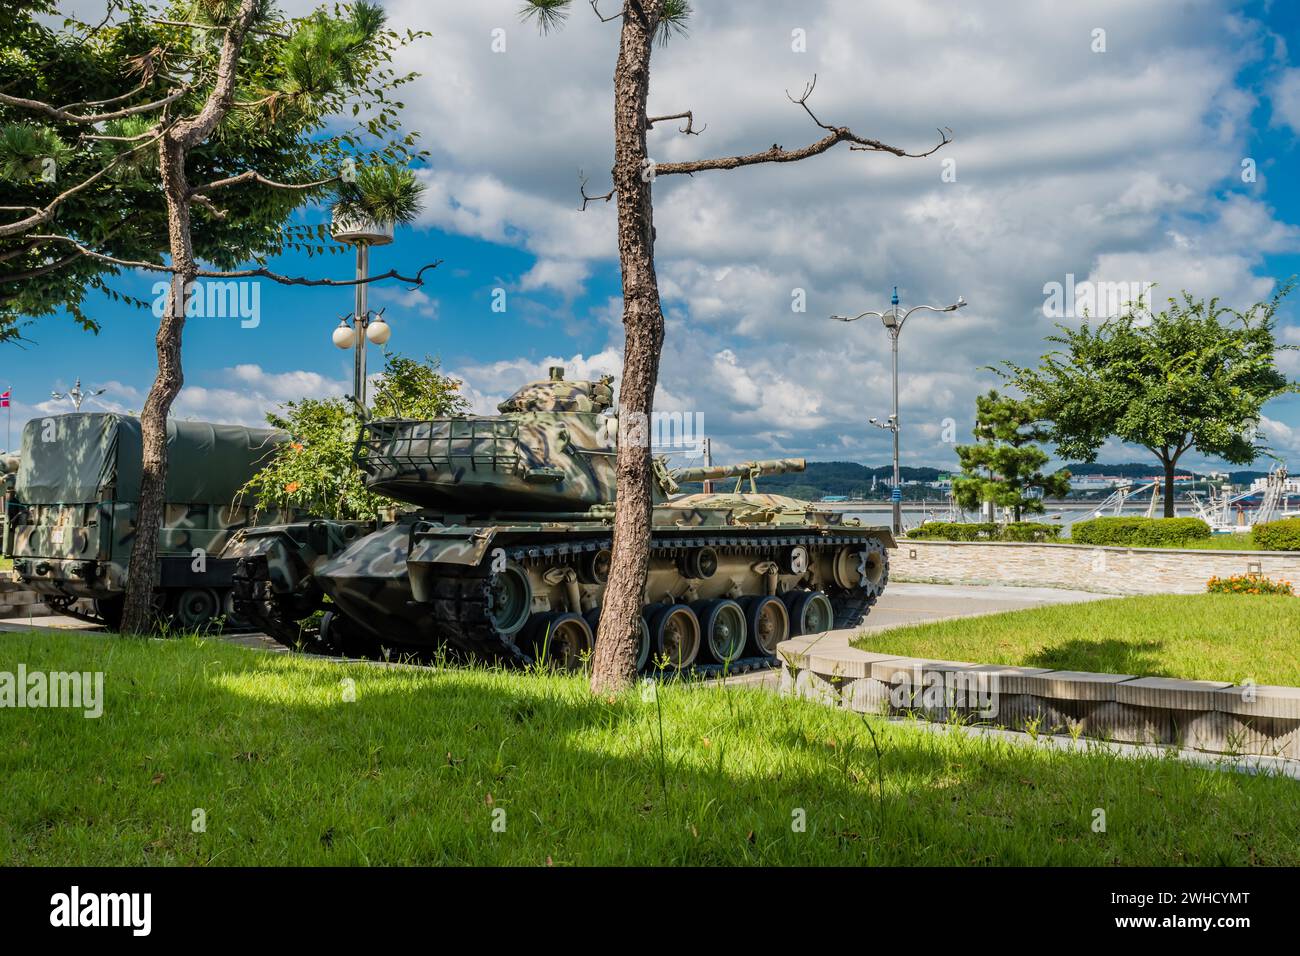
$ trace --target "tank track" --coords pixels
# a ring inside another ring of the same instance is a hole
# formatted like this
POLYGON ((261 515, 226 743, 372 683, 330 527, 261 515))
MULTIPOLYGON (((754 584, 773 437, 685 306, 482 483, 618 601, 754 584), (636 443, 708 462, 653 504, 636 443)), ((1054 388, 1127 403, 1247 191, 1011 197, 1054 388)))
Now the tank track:
MULTIPOLYGON (((455 569, 441 576, 435 585, 434 611, 450 643, 467 652, 485 658, 530 663, 533 659, 528 648, 521 647, 510 637, 499 634, 490 622, 488 607, 491 574, 483 567, 455 569)), ((651 556, 663 556, 682 549, 703 547, 752 549, 797 546, 829 547, 860 543, 863 539, 858 535, 795 534, 758 538, 748 535, 719 535, 653 538, 651 556)), ((517 563, 575 556, 611 547, 611 538, 603 537, 545 544, 521 544, 505 548, 507 559, 517 563)), ((827 593, 835 611, 835 627, 853 627, 862 621, 876 601, 888 578, 886 551, 886 570, 879 586, 871 590, 836 589, 827 593)))
POLYGON ((232 589, 235 608, 238 614, 250 623, 252 629, 260 630, 280 643, 292 649, 324 654, 333 653, 322 641, 318 624, 303 622, 300 618, 309 617, 313 609, 305 609, 302 604, 276 594, 272 587, 266 555, 255 555, 240 559, 233 574, 232 589))

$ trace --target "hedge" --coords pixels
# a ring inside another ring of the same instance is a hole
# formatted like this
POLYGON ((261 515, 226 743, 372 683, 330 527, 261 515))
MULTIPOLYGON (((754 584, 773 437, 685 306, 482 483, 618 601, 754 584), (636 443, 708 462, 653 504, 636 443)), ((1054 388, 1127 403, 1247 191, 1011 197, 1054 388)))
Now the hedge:
POLYGON ((1300 518, 1289 518, 1255 525, 1252 531, 1253 543, 1262 550, 1291 551, 1300 550, 1300 518))
POLYGON ((1212 532, 1208 524, 1201 519, 1191 518, 1102 517, 1076 523, 1071 528, 1071 539, 1073 543, 1102 546, 1125 546, 1148 547, 1170 546, 1211 536, 1212 532))
POLYGON ((992 523, 928 522, 907 532, 907 538, 923 540, 991 541, 1041 542, 1058 540, 1061 530, 1060 526, 1046 523, 1020 522, 1003 525, 992 523))

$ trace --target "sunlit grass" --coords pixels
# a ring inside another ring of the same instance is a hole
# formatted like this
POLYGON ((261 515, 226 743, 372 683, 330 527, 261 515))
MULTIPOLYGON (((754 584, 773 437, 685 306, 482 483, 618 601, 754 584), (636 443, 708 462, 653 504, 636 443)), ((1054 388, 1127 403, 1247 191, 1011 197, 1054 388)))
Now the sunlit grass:
POLYGON ((0 710, 0 863, 53 865, 472 864, 1059 864, 1300 863, 1300 786, 1293 781, 1194 768, 1171 760, 1124 760, 1100 753, 1070 754, 869 719, 882 749, 879 764, 864 717, 754 689, 663 683, 656 703, 638 690, 612 700, 592 699, 581 678, 492 671, 339 664, 188 639, 152 642, 83 635, 0 635, 0 670, 102 670, 105 674, 105 714, 95 721, 68 710, 0 710), (1106 833, 1092 832, 1095 807, 1107 811, 1106 833))
POLYGON ((854 644, 867 650, 953 660, 1046 667, 1060 669, 1240 682, 1249 678, 1261 684, 1300 685, 1300 601, 1296 597, 1206 594, 1141 596, 1037 608, 986 616, 921 624, 862 635, 854 644))

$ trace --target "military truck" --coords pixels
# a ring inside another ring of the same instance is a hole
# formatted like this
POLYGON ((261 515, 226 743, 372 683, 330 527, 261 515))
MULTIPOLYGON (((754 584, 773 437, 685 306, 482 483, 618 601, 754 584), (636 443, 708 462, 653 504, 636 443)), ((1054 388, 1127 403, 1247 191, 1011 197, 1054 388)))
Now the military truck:
MULTIPOLYGON (((93 602, 94 618, 114 628, 120 624, 129 558, 134 539, 142 468, 141 428, 138 418, 114 413, 78 412, 30 420, 23 430, 13 495, 11 556, 17 578, 41 595, 48 606, 80 617, 85 598, 93 602)), ((277 511, 256 517, 238 499, 239 491, 287 436, 279 430, 169 419, 167 424, 168 464, 163 525, 158 539, 159 583, 156 599, 161 618, 182 629, 201 629, 221 618, 232 627, 243 626, 231 599, 231 577, 236 561, 219 557, 231 534, 257 520, 284 522, 295 516, 277 511)))
MULTIPOLYGON (((527 384, 499 406, 499 415, 431 419, 379 418, 363 423, 355 454, 370 489, 414 507, 374 533, 347 523, 321 520, 239 530, 222 555, 240 560, 235 575, 236 606, 259 627, 289 646, 348 654, 429 653, 438 648, 480 658, 528 664, 545 658, 573 668, 591 648, 610 568, 617 442, 643 440, 636 422, 614 418, 612 378, 568 382, 556 367, 549 380, 527 384)), ((761 474, 803 469, 800 459, 674 471, 656 457, 650 562, 637 663, 685 668, 699 660, 725 664, 753 658, 770 660, 785 637, 857 625, 887 583, 892 533, 806 502, 758 492, 754 482, 761 474), (680 494, 679 481, 738 479, 729 494, 680 494)))

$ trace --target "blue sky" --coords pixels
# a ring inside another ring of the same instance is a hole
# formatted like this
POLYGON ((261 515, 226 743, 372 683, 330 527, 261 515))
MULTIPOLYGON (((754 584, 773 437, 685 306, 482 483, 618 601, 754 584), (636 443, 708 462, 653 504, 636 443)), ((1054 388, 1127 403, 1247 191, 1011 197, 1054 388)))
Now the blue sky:
MULTIPOLYGON (((668 323, 659 407, 701 413, 720 456, 795 454, 879 464, 888 460, 886 437, 864 421, 888 413, 888 342, 878 324, 828 324, 824 315, 884 306, 894 283, 907 303, 971 301, 957 317, 918 317, 903 335, 904 463, 952 466, 951 437, 967 438, 975 394, 997 383, 983 365, 1038 356, 1053 322, 1042 314, 1044 283, 1066 280, 1155 282, 1166 295, 1184 286, 1243 306, 1268 294, 1273 279, 1300 273, 1300 30, 1296 4, 1202 0, 1076 3, 847 2, 726 4, 698 10, 688 37, 655 54, 651 104, 656 113, 693 109, 704 134, 685 138, 664 125, 651 132, 651 156, 672 160, 805 144, 818 132, 784 95, 818 74, 813 105, 823 119, 914 149, 928 147, 937 126, 953 127, 954 144, 924 161, 838 150, 794 166, 758 168, 656 184, 659 270, 668 323), (1241 181, 1243 159, 1255 161, 1255 182, 1241 181), (799 289, 807 311, 791 310, 799 289)), ((518 21, 516 0, 463 3, 389 0, 391 23, 435 32, 404 57, 425 75, 404 95, 406 126, 423 134, 429 195, 422 221, 371 256, 375 272, 444 260, 418 294, 392 284, 372 287, 372 307, 386 307, 397 351, 438 356, 483 410, 558 360, 575 376, 619 371, 621 345, 612 204, 577 211, 579 169, 603 192, 611 155, 609 82, 618 35, 579 2, 563 32, 544 38, 518 21), (493 289, 505 289, 507 312, 492 312, 493 289)), ((241 329, 238 318, 193 318, 185 332, 186 385, 175 410, 182 417, 255 422, 280 400, 347 391, 352 359, 328 341, 338 316, 351 310, 351 291, 263 284, 258 327, 241 329)), ((14 390, 14 422, 57 408, 48 395, 73 383, 105 388, 104 407, 138 410, 153 375, 154 315, 104 300, 89 302, 104 329, 92 337, 61 318, 38 321, 25 348, 7 347, 3 374, 14 390)), ((1263 432, 1294 469, 1300 468, 1300 396, 1270 403, 1263 432)), ((285 274, 350 276, 351 258, 286 256, 272 265, 285 274)), ((122 276, 116 287, 149 300, 157 276, 122 276)), ((1296 302, 1285 307, 1283 337, 1300 345, 1296 302)), ((1111 446, 1101 460, 1144 460, 1144 452, 1111 446)), ((1300 361, 1288 353, 1283 367, 1300 378, 1300 361)), ((321 222, 323 210, 306 209, 303 220, 321 222)), ((281 4, 298 14, 311 4, 281 4)))

